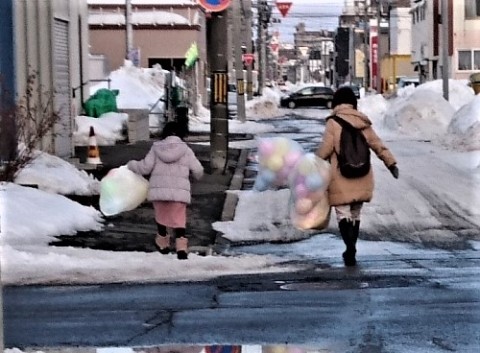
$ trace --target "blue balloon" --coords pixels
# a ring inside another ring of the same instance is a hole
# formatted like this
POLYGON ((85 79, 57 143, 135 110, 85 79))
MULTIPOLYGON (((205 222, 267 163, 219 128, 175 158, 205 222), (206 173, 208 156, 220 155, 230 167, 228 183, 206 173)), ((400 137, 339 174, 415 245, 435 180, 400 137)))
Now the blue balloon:
POLYGON ((305 185, 309 191, 315 191, 320 189, 325 186, 324 185, 324 181, 322 177, 320 175, 316 174, 309 174, 305 179, 305 185))
POLYGON ((264 191, 268 190, 270 183, 266 182, 265 180, 261 178, 257 175, 257 177, 253 186, 253 190, 261 192, 264 191))
POLYGON ((272 183, 276 178, 276 173, 271 170, 267 169, 263 170, 258 174, 258 177, 262 179, 266 182, 268 183, 272 183))

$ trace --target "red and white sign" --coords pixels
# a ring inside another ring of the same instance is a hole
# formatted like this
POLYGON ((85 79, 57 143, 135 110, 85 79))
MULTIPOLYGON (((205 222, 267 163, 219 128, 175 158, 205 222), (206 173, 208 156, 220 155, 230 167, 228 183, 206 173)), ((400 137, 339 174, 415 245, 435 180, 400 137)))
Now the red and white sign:
POLYGON ((197 0, 197 1, 205 10, 213 12, 219 12, 224 10, 227 9, 231 2, 231 0, 197 0))
POLYGON ((273 52, 277 52, 279 47, 279 44, 277 43, 272 43, 271 42, 270 47, 273 52))
POLYGON ((254 60, 254 55, 251 53, 244 53, 246 54, 242 54, 242 61, 248 66, 252 64, 254 60))
POLYGON ((370 81, 370 86, 375 89, 377 89, 377 77, 379 64, 378 41, 378 37, 377 26, 370 26, 370 42, 371 46, 370 55, 370 76, 371 80, 370 81))
POLYGON ((283 17, 286 17, 287 14, 292 5, 292 2, 277 1, 276 4, 278 10, 279 10, 283 17))

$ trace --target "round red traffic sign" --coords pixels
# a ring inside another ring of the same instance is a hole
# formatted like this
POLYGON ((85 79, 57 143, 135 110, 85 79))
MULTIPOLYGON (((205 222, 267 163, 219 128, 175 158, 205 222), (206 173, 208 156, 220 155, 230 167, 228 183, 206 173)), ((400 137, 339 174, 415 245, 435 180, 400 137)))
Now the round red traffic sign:
POLYGON ((230 5, 231 1, 232 0, 197 0, 198 3, 205 9, 212 12, 217 12, 225 10, 230 5))

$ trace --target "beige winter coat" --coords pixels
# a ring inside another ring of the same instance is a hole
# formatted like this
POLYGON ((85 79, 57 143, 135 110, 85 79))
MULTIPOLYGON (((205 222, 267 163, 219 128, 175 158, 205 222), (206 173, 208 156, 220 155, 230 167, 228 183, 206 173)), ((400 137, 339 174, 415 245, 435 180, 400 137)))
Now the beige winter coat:
POLYGON ((174 201, 183 202, 189 204, 191 201, 191 189, 190 176, 198 180, 203 176, 203 167, 191 148, 182 140, 176 136, 170 136, 162 140, 155 142, 143 160, 137 161, 129 161, 126 166, 135 173, 143 175, 150 175, 149 181, 148 200, 153 201, 174 201))
MULTIPOLYGON (((318 149, 315 153, 321 158, 330 161, 332 169, 332 178, 328 190, 330 205, 335 206, 353 203, 354 202, 368 202, 372 199, 374 186, 373 166, 367 175, 361 178, 347 179, 341 175, 338 167, 337 154, 340 148, 340 140, 341 126, 333 119, 328 119, 326 125, 323 141, 318 149)), ((348 104, 342 104, 334 108, 332 115, 336 115, 362 131, 370 147, 380 159, 384 162, 385 166, 389 167, 397 163, 392 154, 373 130, 371 121, 363 114, 348 104)))

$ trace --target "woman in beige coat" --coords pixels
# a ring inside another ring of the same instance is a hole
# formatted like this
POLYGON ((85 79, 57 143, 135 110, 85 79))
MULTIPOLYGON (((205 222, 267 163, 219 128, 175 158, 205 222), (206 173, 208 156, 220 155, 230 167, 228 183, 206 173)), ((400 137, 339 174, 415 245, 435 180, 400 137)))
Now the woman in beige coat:
MULTIPOLYGON (((340 148, 340 138, 342 126, 332 118, 327 118, 323 141, 316 153, 320 158, 330 161, 332 169, 332 178, 328 188, 329 202, 335 209, 341 235, 347 250, 342 254, 346 266, 356 266, 356 243, 358 238, 360 223, 360 213, 363 203, 371 201, 374 187, 373 171, 371 166, 369 172, 365 176, 357 178, 347 178, 342 175, 338 167, 338 155, 340 148)), ((395 158, 372 128, 372 124, 368 117, 357 110, 357 100, 352 90, 348 87, 341 87, 336 91, 332 102, 333 116, 340 118, 362 132, 370 148, 384 163, 394 177, 398 178, 399 174, 395 158)))

